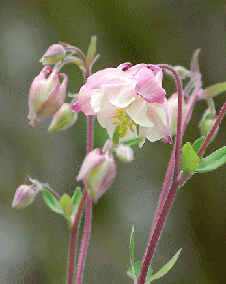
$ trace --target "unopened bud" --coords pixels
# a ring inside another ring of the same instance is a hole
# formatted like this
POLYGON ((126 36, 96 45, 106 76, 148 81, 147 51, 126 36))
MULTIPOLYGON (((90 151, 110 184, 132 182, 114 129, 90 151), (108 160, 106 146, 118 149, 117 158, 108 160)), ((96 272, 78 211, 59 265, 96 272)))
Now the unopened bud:
POLYGON ((43 65, 53 65, 64 59, 66 55, 66 52, 64 48, 61 44, 54 44, 52 45, 51 45, 43 56, 40 61, 43 65))
POLYGON ((52 121, 48 129, 49 132, 54 132, 58 131, 63 130, 71 126, 76 122, 78 115, 76 112, 72 111, 71 106, 69 103, 64 103, 61 107, 53 117, 52 121))
POLYGON ((123 144, 120 144, 116 147, 115 152, 116 154, 119 159, 123 162, 131 162, 134 158, 134 153, 132 149, 131 147, 130 149, 130 147, 123 144))
POLYGON ((12 207, 15 209, 22 209, 26 207, 32 203, 36 194, 36 193, 32 188, 31 186, 27 185, 20 185, 17 189, 12 203, 12 207))
POLYGON ((66 75, 62 73, 58 73, 58 69, 52 70, 51 66, 45 66, 37 77, 33 81, 30 88, 29 95, 29 113, 28 118, 30 121, 30 127, 34 127, 37 123, 42 121, 53 116, 60 108, 64 102, 66 95, 66 88, 68 79, 66 75), (62 84, 59 82, 59 78, 63 78, 62 84))
POLYGON ((114 181, 116 173, 116 162, 115 162, 112 154, 108 151, 103 153, 101 149, 97 148, 91 152, 87 154, 87 155, 82 165, 78 176, 77 177, 78 181, 82 180, 86 188, 88 193, 92 200, 96 203, 99 199, 106 191, 113 181, 114 181))
MULTIPOLYGON (((210 108, 208 108, 205 112, 201 120, 199 125, 201 134, 202 136, 207 137, 208 133, 209 133, 213 126, 216 121, 216 115, 212 113, 212 109, 210 108)), ((214 139, 219 129, 219 127, 218 127, 215 132, 213 138, 212 136, 212 140, 214 139)))

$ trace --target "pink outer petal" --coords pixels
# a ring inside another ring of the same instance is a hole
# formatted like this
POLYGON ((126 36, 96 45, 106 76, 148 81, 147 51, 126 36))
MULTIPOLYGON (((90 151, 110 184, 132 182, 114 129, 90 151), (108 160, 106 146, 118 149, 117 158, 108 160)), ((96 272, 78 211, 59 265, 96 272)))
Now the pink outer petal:
POLYGON ((125 63, 121 64, 116 68, 121 70, 123 69, 126 68, 129 68, 133 65, 129 62, 127 62, 125 63))
POLYGON ((83 180, 91 171, 102 163, 105 159, 104 154, 103 156, 102 151, 100 148, 96 148, 96 149, 89 153, 87 155, 84 160, 78 175, 76 179, 78 181, 83 180))
POLYGON ((125 71, 126 74, 131 76, 135 76, 139 73, 140 69, 145 68, 147 68, 147 64, 138 64, 134 66, 125 71))
POLYGON ((107 68, 103 70, 101 70, 93 74, 89 77, 88 78, 86 84, 83 86, 87 89, 101 89, 103 85, 107 84, 111 82, 114 82, 118 84, 121 84, 121 77, 123 80, 124 73, 122 70, 115 68, 107 68))
POLYGON ((139 72, 139 77, 136 86, 136 92, 148 102, 151 103, 157 102, 158 103, 163 103, 165 100, 165 90, 163 89, 161 84, 157 81, 153 71, 150 70, 146 68, 142 68, 139 72))

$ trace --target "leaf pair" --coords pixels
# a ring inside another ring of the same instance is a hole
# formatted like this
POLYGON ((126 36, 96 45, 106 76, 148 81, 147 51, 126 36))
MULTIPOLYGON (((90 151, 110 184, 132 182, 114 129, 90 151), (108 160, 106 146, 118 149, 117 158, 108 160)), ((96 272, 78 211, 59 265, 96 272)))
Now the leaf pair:
MULTIPOLYGON (((131 268, 127 271, 127 275, 134 280, 134 283, 136 283, 138 279, 140 272, 142 264, 141 260, 135 263, 134 260, 134 228, 133 226, 130 241, 130 256, 131 268)), ((145 284, 149 284, 152 281, 156 279, 160 278, 166 274, 174 265, 182 249, 180 249, 173 257, 170 261, 165 264, 158 272, 153 275, 151 274, 153 273, 151 268, 149 266, 147 274, 145 281, 145 284)))
POLYGON ((43 190, 42 193, 43 198, 47 206, 53 211, 59 214, 61 214, 65 216, 65 217, 68 221, 71 227, 73 224, 73 222, 77 212, 81 200, 82 192, 81 194, 81 190, 78 186, 75 191, 71 199, 70 195, 64 194, 59 200, 54 196, 55 195, 46 189, 43 190))
POLYGON ((208 156, 202 159, 197 155, 197 153, 201 147, 206 138, 202 137, 195 141, 195 142, 192 146, 190 142, 188 142, 184 145, 182 149, 181 162, 181 168, 186 174, 190 174, 194 172, 197 173, 201 173, 208 172, 214 170, 223 165, 226 161, 226 146, 223 147, 217 150, 208 156))

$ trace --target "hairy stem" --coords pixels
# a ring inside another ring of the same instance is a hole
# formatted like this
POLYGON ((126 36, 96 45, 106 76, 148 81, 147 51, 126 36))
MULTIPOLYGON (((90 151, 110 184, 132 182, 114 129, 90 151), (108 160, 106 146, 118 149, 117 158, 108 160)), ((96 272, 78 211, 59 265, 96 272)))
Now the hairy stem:
POLYGON ((177 134, 175 144, 168 168, 165 180, 163 186, 163 192, 160 198, 160 200, 153 226, 150 236, 147 249, 144 257, 140 273, 137 284, 144 284, 148 269, 161 232, 167 215, 171 207, 178 185, 178 179, 180 167, 180 148, 182 137, 182 87, 180 79, 177 73, 173 68, 169 66, 164 64, 165 65, 157 65, 161 68, 165 68, 171 71, 174 75, 176 79, 178 92, 178 109, 177 130, 177 134), (169 193, 166 200, 165 205, 164 203, 167 192, 168 187, 170 183, 173 170, 173 165, 174 167, 173 182, 169 193))

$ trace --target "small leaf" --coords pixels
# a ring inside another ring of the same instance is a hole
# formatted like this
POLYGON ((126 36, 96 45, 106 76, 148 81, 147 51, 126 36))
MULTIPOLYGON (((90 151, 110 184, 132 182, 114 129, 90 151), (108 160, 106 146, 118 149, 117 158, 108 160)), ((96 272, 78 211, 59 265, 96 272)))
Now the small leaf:
POLYGON ((81 199, 82 196, 81 189, 80 187, 77 187, 72 197, 73 213, 71 214, 76 215, 81 199))
POLYGON ((61 198, 59 202, 63 210, 65 217, 70 221, 71 216, 73 211, 73 206, 72 201, 70 196, 65 193, 61 198))
POLYGON ((200 159, 198 155, 197 155, 195 151, 192 147, 189 141, 183 146, 182 150, 181 159, 181 169, 184 170, 185 173, 189 174, 193 172, 198 167, 200 159))
POLYGON ((204 90, 204 94, 205 94, 204 98, 208 98, 212 97, 211 98, 216 96, 225 91, 226 91, 226 82, 222 82, 224 83, 219 83, 208 87, 204 90))
POLYGON ((47 206, 53 211, 60 214, 63 214, 63 210, 60 205, 59 202, 55 196, 49 191, 47 189, 43 189, 42 194, 44 200, 47 206))
POLYGON ((195 172, 200 173, 206 172, 214 170, 223 165, 226 161, 226 146, 224 146, 203 159, 201 160, 199 165, 196 169, 195 172))
POLYGON ((132 228, 132 231, 130 239, 130 253, 131 265, 134 266, 134 225, 132 228))
POLYGON ((131 278, 135 280, 137 280, 137 277, 134 270, 131 268, 129 268, 127 272, 127 275, 131 278))
POLYGON ((113 132, 113 144, 116 145, 119 143, 120 128, 119 124, 117 127, 116 126, 113 132))
POLYGON ((192 147, 195 151, 197 154, 203 144, 205 140, 205 137, 201 136, 203 137, 201 137, 194 142, 192 146, 192 147))
POLYGON ((138 275, 139 276, 142 264, 142 262, 140 261, 136 261, 138 262, 134 263, 134 269, 137 277, 138 279, 138 275))
POLYGON ((97 38, 96 36, 92 36, 91 39, 91 40, 88 50, 86 60, 87 66, 90 66, 91 65, 94 58, 95 58, 96 52, 96 42, 97 38))
MULTIPOLYGON (((196 153, 198 153, 198 152, 203 144, 205 140, 205 137, 201 136, 203 137, 201 137, 195 141, 192 145, 192 146, 196 153)), ((203 157, 204 153, 204 151, 200 157, 201 159, 203 157)))
POLYGON ((146 281, 150 281, 160 278, 166 274, 174 265, 179 256, 180 253, 182 249, 180 249, 173 257, 170 261, 165 264, 159 271, 146 280, 146 281))
POLYGON ((123 141, 123 144, 128 145, 126 146, 132 147, 137 145, 144 140, 144 137, 140 136, 126 141, 123 141))

